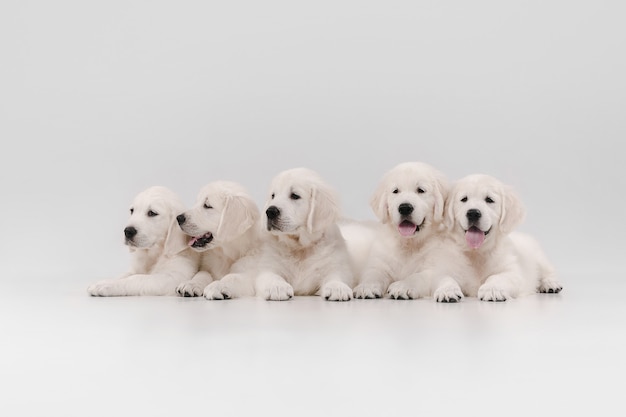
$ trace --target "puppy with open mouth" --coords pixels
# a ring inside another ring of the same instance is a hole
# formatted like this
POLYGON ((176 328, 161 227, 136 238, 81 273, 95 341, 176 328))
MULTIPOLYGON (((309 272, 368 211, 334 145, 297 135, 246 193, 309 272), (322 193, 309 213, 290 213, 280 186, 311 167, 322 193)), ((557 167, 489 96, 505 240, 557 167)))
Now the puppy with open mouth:
POLYGON ((318 295, 329 301, 349 301, 352 297, 353 274, 346 245, 337 224, 339 214, 338 199, 334 191, 316 172, 305 168, 296 168, 281 172, 273 179, 265 208, 265 235, 256 284, 256 295, 269 300, 287 300, 295 296, 318 295))
POLYGON ((193 297, 202 295, 206 298, 219 300, 254 295, 253 283, 254 275, 249 272, 253 269, 260 242, 258 230, 259 211, 254 201, 240 184, 227 181, 217 181, 207 185, 200 190, 196 204, 190 209, 178 215, 176 219, 180 228, 187 236, 187 246, 202 255, 199 271, 192 279, 179 285, 175 290, 180 296, 193 297))
POLYGON ((449 264, 450 272, 455 275, 466 293, 486 301, 503 301, 523 295, 539 292, 548 293, 559 293, 562 288, 551 265, 537 242, 531 236, 511 231, 522 222, 525 213, 521 202, 512 189, 493 177, 486 175, 470 175, 456 182, 446 203, 445 223, 449 231, 449 236, 459 252, 449 264))
POLYGON ((461 289, 454 279, 444 276, 440 271, 448 256, 442 226, 444 203, 447 193, 447 182, 443 174, 431 166, 420 162, 406 162, 395 166, 384 175, 371 200, 371 207, 380 221, 369 256, 354 292, 355 298, 381 298, 386 294, 395 299, 411 299, 431 296, 439 302, 455 302, 461 299, 463 295, 461 289))

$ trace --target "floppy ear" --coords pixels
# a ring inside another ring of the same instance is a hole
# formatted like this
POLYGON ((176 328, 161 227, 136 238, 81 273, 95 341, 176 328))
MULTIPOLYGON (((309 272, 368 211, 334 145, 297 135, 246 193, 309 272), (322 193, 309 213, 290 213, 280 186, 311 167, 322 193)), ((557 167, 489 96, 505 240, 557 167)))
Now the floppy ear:
POLYGON ((525 216, 525 210, 519 198, 511 188, 505 186, 502 193, 501 212, 501 216, 499 225, 503 233, 509 233, 522 222, 525 216))
POLYGON ((329 188, 323 185, 313 185, 311 192, 310 206, 307 221, 307 229, 309 233, 321 231, 327 228, 332 224, 336 222, 339 216, 339 208, 337 203, 337 199, 333 191, 329 188))
POLYGON ((176 219, 176 211, 172 216, 167 235, 165 240, 164 249, 164 256, 173 256, 181 252, 188 247, 187 244, 187 237, 181 229, 176 219))
POLYGON ((454 192, 450 191, 447 196, 445 200, 445 206, 443 212, 443 224, 446 229, 451 230, 454 226, 455 221, 454 212, 454 206, 456 201, 454 192))
POLYGON ((230 241, 240 236, 254 224, 259 218, 259 211, 254 201, 246 195, 228 195, 226 199, 216 234, 222 241, 230 241))
POLYGON ((370 202, 370 206, 377 217, 383 224, 388 222, 390 220, 387 199, 386 192, 386 184, 383 180, 378 186, 371 198, 370 202))
POLYGON ((446 181, 442 178, 436 178, 435 183, 434 192, 435 196, 435 200, 433 213, 433 217, 435 222, 441 222, 444 220, 444 216, 445 202, 447 197, 448 191, 448 185, 446 181))

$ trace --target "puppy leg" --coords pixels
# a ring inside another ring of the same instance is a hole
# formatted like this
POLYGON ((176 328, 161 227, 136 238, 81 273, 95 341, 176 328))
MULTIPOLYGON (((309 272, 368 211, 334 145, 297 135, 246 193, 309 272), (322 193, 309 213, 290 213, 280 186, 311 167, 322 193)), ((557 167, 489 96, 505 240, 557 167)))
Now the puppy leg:
POLYGON ((499 274, 495 274, 488 277, 484 284, 479 287, 477 296, 480 300, 487 301, 494 301, 498 302, 505 301, 510 298, 516 297, 518 291, 520 279, 519 275, 514 273, 501 273, 499 274))
POLYGON ((209 272, 205 271, 200 271, 195 274, 191 280, 182 283, 176 287, 176 293, 181 296, 186 297, 195 297, 203 295, 204 290, 213 280, 213 278, 209 272))
POLYGON ((291 299, 294 295, 293 287, 283 278, 275 273, 271 272, 263 272, 257 277, 255 286, 257 295, 262 297, 267 300, 276 301, 282 301, 291 299))
POLYGON ((388 287, 379 281, 371 281, 367 282, 363 282, 356 286, 353 292, 354 298, 361 299, 369 299, 382 298, 384 292, 386 287, 388 287))
POLYGON ((120 279, 104 280, 94 284, 88 288, 88 292, 93 296, 138 296, 143 295, 152 296, 175 295, 176 284, 178 281, 174 276, 166 274, 136 274, 120 279))
POLYGON ((367 270, 363 275, 363 279, 353 290, 354 297, 358 299, 367 299, 382 298, 391 281, 389 275, 382 271, 375 270, 367 270))
POLYGON ((449 276, 444 276, 435 282, 433 296, 434 300, 438 302, 453 303, 459 302, 463 297, 463 293, 459 285, 456 280, 449 276))
POLYGON ((229 274, 220 279, 209 284, 204 290, 204 298, 211 300, 221 300, 235 298, 254 296, 254 285, 252 277, 250 274, 238 273, 233 274, 229 274))
POLYGON ((337 276, 338 277, 331 277, 322 285, 318 294, 328 301, 348 301, 352 299, 353 294, 353 290, 346 283, 341 280, 341 277, 337 276))
POLYGON ((562 284, 559 281, 555 271, 551 264, 545 259, 541 259, 539 265, 539 275, 540 273, 539 284, 537 290, 540 293, 559 293, 563 288, 562 284))
POLYGON ((430 295, 430 290, 431 274, 428 272, 422 272, 418 273, 414 273, 402 280, 396 281, 390 284, 387 291, 387 295, 391 298, 405 300, 421 298, 430 295))

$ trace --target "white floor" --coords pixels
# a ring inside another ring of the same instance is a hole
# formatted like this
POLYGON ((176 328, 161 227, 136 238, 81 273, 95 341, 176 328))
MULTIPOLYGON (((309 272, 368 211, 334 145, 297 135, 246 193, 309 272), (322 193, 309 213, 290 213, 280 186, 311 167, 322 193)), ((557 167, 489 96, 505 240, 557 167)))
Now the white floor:
POLYGON ((429 300, 406 301, 362 300, 336 304, 310 296, 287 302, 268 302, 256 299, 210 302, 203 299, 163 298, 89 298, 82 286, 27 283, 0 289, 0 380, 1 384, 0 415, 8 416, 183 415, 196 412, 202 415, 378 416, 455 415, 582 415, 623 413, 626 336, 626 304, 621 296, 626 286, 615 277, 578 276, 565 281, 565 291, 558 295, 538 295, 502 303, 487 303, 468 298, 457 304, 439 304, 429 300))

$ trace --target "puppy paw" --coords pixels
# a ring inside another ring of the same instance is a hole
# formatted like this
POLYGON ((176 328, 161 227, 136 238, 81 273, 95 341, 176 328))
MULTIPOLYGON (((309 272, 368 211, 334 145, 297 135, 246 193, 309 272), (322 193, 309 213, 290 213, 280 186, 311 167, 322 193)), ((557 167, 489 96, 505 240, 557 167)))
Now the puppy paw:
POLYGON ((433 297, 437 302, 450 303, 454 303, 458 302, 463 298, 463 294, 461 288, 456 284, 449 284, 440 287, 434 292, 433 297))
POLYGON ((368 284, 360 284, 356 287, 353 292, 355 298, 360 299, 367 299, 382 298, 383 294, 383 289, 381 285, 377 284, 370 283, 368 284))
POLYGON ((176 292, 179 296, 188 297, 197 297, 203 295, 204 288, 196 283, 192 281, 188 281, 177 286, 176 292))
POLYGON ((203 294, 206 299, 211 300, 225 300, 233 298, 231 290, 220 281, 214 281, 205 288, 203 294))
POLYGON ((294 295, 293 287, 286 282, 284 283, 280 283, 274 284, 264 289, 263 295, 266 300, 275 301, 282 301, 291 299, 294 295))
POLYGON ((502 288, 490 285, 484 285, 479 288, 477 295, 478 299, 485 301, 501 302, 506 300, 511 297, 508 291, 502 288))
POLYGON ((562 291, 563 287, 558 281, 552 280, 543 280, 538 288, 538 292, 541 293, 558 293, 562 291))
POLYGON ((420 298, 417 290, 403 281, 396 281, 389 286, 387 293, 390 298, 406 300, 420 298))
POLYGON ((93 284, 88 287, 87 292, 92 296, 106 297, 109 296, 120 296, 125 295, 123 292, 121 287, 116 279, 110 279, 97 282, 93 284))
POLYGON ((353 292, 351 288, 346 284, 342 282, 338 281, 334 281, 326 284, 321 288, 320 294, 325 300, 330 301, 348 301, 352 299, 353 292))

